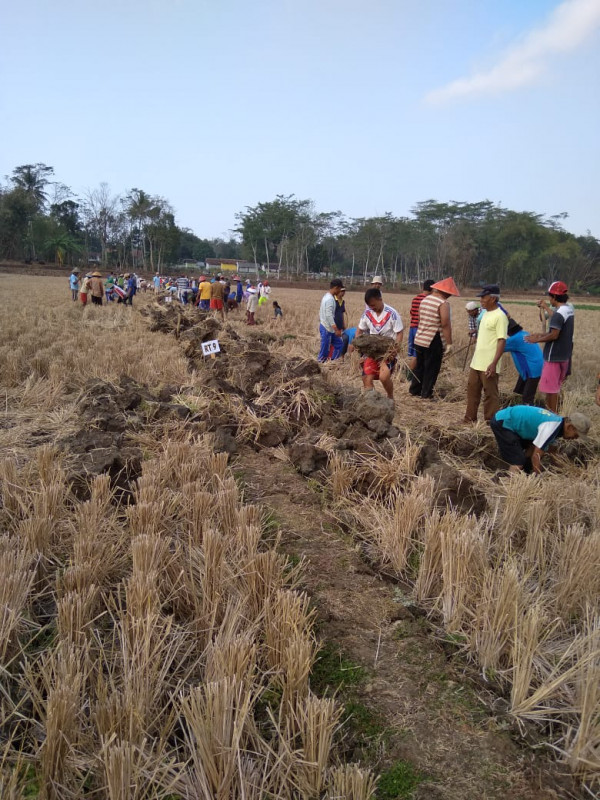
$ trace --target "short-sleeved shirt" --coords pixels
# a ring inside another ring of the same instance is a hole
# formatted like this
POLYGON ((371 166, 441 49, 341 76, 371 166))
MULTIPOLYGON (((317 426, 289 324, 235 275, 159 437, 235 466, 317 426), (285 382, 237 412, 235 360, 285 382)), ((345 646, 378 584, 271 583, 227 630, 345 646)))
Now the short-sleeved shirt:
POLYGON ((568 304, 563 304, 556 309, 552 315, 549 325, 550 330, 555 329, 559 330, 559 335, 556 340, 545 343, 543 354, 544 360, 550 362, 563 362, 568 361, 572 358, 573 345, 574 323, 574 310, 572 305, 568 304))
POLYGON ((564 431, 564 418, 550 411, 533 406, 513 406, 496 412, 495 419, 503 423, 503 427, 514 432, 525 441, 531 442, 537 447, 544 450, 564 431))
MULTIPOLYGON (((210 299, 217 299, 224 300, 224 284, 217 281, 214 283, 210 284, 211 288, 211 292, 210 299)), ((202 293, 201 296, 202 299, 202 293)))
POLYGON ((336 304, 334 312, 334 318, 336 326, 341 330, 344 328, 344 314, 346 309, 345 306, 345 302, 342 298, 341 302, 336 297, 336 304))
POLYGON ((427 292, 422 292, 413 298, 410 308, 410 328, 418 328, 419 320, 419 310, 421 303, 424 298, 428 296, 427 292))
POLYGON ((377 334, 391 338, 395 338, 396 334, 402 331, 404 327, 399 313, 395 309, 388 305, 384 304, 383 310, 379 313, 369 309, 364 312, 359 322, 358 327, 359 330, 371 334, 377 334))
POLYGON ((70 279, 70 290, 74 290, 78 289, 79 285, 79 280, 76 274, 71 274, 70 279))
POLYGON ((211 283, 208 281, 203 281, 199 284, 200 300, 211 300, 211 283))
POLYGON ((443 339, 440 311, 441 306, 447 301, 441 297, 436 295, 427 295, 421 302, 419 308, 419 320, 417 332, 414 340, 414 344, 419 346, 428 348, 438 332, 443 339))
POLYGON ((178 290, 187 290, 189 287, 189 279, 186 277, 179 277, 176 282, 178 290))
POLYGON ((521 378, 525 380, 532 378, 540 378, 543 365, 543 358, 541 348, 536 344, 525 342, 524 338, 530 334, 524 330, 516 333, 508 338, 505 345, 505 352, 510 352, 515 366, 521 378))
POLYGON ((508 316, 499 308, 492 311, 488 311, 482 316, 477 337, 474 355, 470 365, 472 369, 480 371, 485 371, 494 359, 496 352, 498 341, 502 339, 506 340, 507 336, 508 322, 508 316))

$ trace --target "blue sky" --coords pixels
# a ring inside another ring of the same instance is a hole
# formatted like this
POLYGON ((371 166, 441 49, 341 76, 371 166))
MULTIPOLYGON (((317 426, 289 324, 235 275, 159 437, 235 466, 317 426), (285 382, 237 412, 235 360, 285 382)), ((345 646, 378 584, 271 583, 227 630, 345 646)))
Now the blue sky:
POLYGON ((0 176, 11 172, 16 165, 41 161, 55 167, 57 178, 80 193, 106 180, 116 194, 137 187, 165 197, 174 205, 179 223, 206 237, 226 236, 235 223, 235 212, 281 193, 314 200, 318 211, 341 210, 352 217, 391 212, 403 216, 417 200, 492 200, 508 207, 545 214, 570 213, 565 225, 572 232, 600 234, 598 133, 600 126, 600 0, 327 0, 36 0, 11 4, 4 0, 0 14, 3 33, 0 54, 0 176))

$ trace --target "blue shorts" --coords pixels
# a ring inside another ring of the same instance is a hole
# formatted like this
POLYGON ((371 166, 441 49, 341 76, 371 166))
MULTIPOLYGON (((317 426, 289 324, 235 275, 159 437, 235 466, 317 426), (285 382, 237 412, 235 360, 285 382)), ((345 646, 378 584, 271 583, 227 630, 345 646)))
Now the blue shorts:
POLYGON ((415 349, 414 340, 416 336, 418 328, 414 327, 409 327, 408 346, 408 357, 416 357, 417 354, 415 349))
POLYGON ((200 310, 209 311, 210 309, 210 301, 211 300, 208 299, 204 300, 200 300, 199 305, 200 310))

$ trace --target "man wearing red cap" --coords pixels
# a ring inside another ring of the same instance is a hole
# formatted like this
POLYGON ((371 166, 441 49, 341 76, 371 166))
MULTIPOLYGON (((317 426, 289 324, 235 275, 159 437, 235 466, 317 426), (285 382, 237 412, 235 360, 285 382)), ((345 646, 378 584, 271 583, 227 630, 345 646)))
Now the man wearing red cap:
MULTIPOLYGON (((544 343, 543 357, 544 362, 538 390, 546 394, 546 406, 551 412, 557 413, 559 395, 562 384, 570 372, 573 344, 574 322, 574 309, 568 302, 568 287, 563 281, 554 281, 548 289, 550 304, 554 311, 550 319, 548 334, 530 334, 524 341, 532 343, 544 343)), ((545 313, 549 308, 543 299, 537 304, 545 313)))

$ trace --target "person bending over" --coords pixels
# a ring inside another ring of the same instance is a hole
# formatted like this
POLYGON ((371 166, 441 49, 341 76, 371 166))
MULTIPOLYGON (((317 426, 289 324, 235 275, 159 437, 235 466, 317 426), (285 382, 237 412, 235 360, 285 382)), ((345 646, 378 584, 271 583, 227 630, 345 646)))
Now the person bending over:
POLYGON ((533 406, 510 406, 497 412, 490 421, 490 426, 496 440, 502 459, 509 465, 509 471, 514 472, 523 471, 541 473, 541 456, 557 438, 574 439, 586 436, 590 427, 590 420, 583 414, 575 412, 564 418, 550 411, 533 406))

